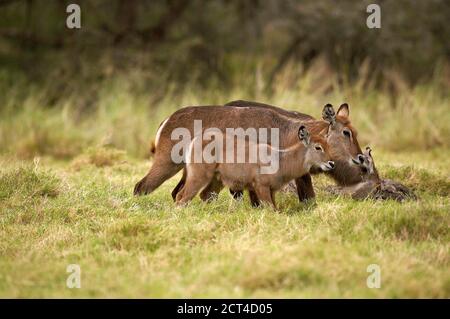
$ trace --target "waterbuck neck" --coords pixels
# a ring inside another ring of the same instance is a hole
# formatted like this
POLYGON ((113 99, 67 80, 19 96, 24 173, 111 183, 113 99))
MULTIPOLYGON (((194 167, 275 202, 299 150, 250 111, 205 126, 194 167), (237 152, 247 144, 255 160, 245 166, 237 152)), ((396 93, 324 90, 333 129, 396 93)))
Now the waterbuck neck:
POLYGON ((351 164, 347 161, 336 159, 331 157, 335 164, 335 168, 331 171, 326 173, 335 180, 339 185, 343 186, 347 186, 351 185, 356 184, 362 181, 361 171, 359 167, 351 164))
POLYGON ((279 158, 279 169, 281 174, 281 178, 285 181, 289 181, 293 179, 301 176, 309 172, 312 165, 305 163, 305 159, 308 151, 306 147, 298 142, 298 143, 290 147, 283 149, 278 150, 279 158))

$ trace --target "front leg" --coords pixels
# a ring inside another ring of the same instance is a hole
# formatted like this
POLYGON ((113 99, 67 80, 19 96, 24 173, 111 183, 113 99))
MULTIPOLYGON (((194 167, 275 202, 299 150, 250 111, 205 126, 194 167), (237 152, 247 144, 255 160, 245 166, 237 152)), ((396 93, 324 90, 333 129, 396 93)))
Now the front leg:
POLYGON ((277 209, 270 187, 259 185, 254 189, 259 200, 268 204, 275 210, 277 210, 277 209))
POLYGON ((299 199, 300 202, 304 202, 315 198, 315 194, 314 189, 312 183, 311 175, 310 174, 306 174, 301 177, 296 179, 295 182, 297 187, 297 191, 299 199))
POLYGON ((210 202, 213 200, 217 199, 218 196, 221 190, 222 190, 224 186, 221 180, 219 180, 217 176, 214 176, 214 177, 211 181, 201 193, 200 192, 200 197, 203 201, 210 202))
POLYGON ((252 207, 256 207, 255 208, 260 206, 260 201, 255 191, 253 190, 249 190, 249 194, 252 207))

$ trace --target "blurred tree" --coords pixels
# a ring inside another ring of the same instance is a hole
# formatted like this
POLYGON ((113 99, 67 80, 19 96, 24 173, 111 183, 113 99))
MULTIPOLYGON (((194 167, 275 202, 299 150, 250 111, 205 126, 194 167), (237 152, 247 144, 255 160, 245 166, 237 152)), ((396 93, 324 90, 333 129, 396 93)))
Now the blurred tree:
POLYGON ((63 84, 53 95, 56 102, 58 95, 69 90, 85 90, 91 83, 134 69, 147 70, 146 79, 138 87, 145 90, 165 82, 185 83, 190 80, 205 86, 215 83, 223 87, 231 84, 242 67, 255 70, 260 60, 263 64, 266 87, 270 89, 278 75, 290 63, 297 63, 307 68, 319 55, 346 81, 357 79, 362 65, 366 65, 369 73, 381 84, 392 78, 392 72, 396 72, 412 85, 426 79, 433 73, 435 63, 450 61, 450 3, 445 0, 417 1, 405 0, 392 1, 380 0, 382 29, 368 29, 366 25, 366 7, 372 1, 284 0, 218 0, 214 1, 194 0, 80 0, 76 1, 20 0, 0 0, 0 64, 3 68, 21 72, 33 83, 44 83, 57 73, 62 82, 80 80, 80 84, 68 86, 63 84), (82 29, 70 30, 65 27, 65 7, 72 2, 79 3, 82 13, 82 29))

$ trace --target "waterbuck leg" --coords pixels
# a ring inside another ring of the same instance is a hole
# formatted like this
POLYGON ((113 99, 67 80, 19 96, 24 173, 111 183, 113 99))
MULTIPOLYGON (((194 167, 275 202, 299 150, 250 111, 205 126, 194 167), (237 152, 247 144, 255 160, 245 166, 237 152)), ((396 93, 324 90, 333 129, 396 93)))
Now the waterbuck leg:
POLYGON ((300 202, 304 202, 315 198, 315 194, 314 189, 312 183, 311 174, 307 174, 295 180, 297 188, 298 197, 300 202))
POLYGON ((176 174, 182 167, 181 165, 170 162, 164 162, 162 163, 155 160, 155 161, 147 175, 136 184, 134 188, 134 195, 144 195, 149 194, 159 187, 162 183, 176 174))
POLYGON ((252 207, 259 207, 260 205, 260 201, 255 191, 251 190, 249 190, 249 194, 252 207))
POLYGON ((235 200, 239 200, 243 195, 243 191, 241 190, 231 190, 230 188, 230 193, 233 197, 235 200))
POLYGON ((298 196, 300 202, 302 202, 306 200, 306 195, 304 189, 305 187, 301 177, 295 180, 295 183, 298 196))
POLYGON ((182 188, 185 184, 186 178, 186 169, 184 167, 183 171, 183 174, 181 179, 172 191, 172 193, 171 194, 174 201, 176 200, 176 196, 178 193, 182 188))
POLYGON ((224 186, 222 182, 215 176, 202 192, 200 194, 200 198, 204 201, 210 202, 211 201, 217 198, 220 192, 223 188, 224 186))
POLYGON ((176 199, 176 205, 183 205, 192 200, 201 189, 205 187, 210 183, 212 178, 212 173, 211 175, 203 174, 205 175, 197 176, 194 178, 190 178, 188 177, 182 190, 177 194, 176 199))
POLYGON ((277 210, 275 203, 272 196, 272 192, 270 188, 265 186, 257 186, 255 189, 257 197, 259 198, 259 200, 268 204, 275 210, 277 210))

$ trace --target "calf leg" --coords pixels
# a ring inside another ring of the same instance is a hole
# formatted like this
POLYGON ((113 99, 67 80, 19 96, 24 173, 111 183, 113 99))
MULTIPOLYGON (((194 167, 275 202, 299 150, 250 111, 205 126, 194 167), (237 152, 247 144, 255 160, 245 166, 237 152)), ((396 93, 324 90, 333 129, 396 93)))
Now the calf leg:
POLYGON ((176 201, 177 205, 183 205, 193 199, 200 190, 208 185, 212 180, 214 176, 214 165, 196 164, 191 164, 187 169, 187 177, 184 185, 181 190, 176 196, 176 201))
POLYGON ((200 194, 200 198, 204 201, 208 201, 209 202, 217 198, 218 195, 223 188, 224 186, 220 179, 219 180, 217 176, 214 176, 212 180, 200 194))
POLYGON ((173 192, 171 194, 173 199, 175 202, 176 196, 181 189, 182 189, 185 184, 186 178, 186 168, 183 169, 183 174, 181 179, 172 191, 173 192))
POLYGON ((270 187, 264 186, 257 186, 255 189, 257 197, 259 198, 259 200, 268 204, 275 210, 277 210, 272 193, 270 187))
POLYGON ((315 198, 315 194, 314 189, 312 183, 311 174, 307 174, 295 180, 297 188, 298 197, 300 202, 304 202, 315 198))

